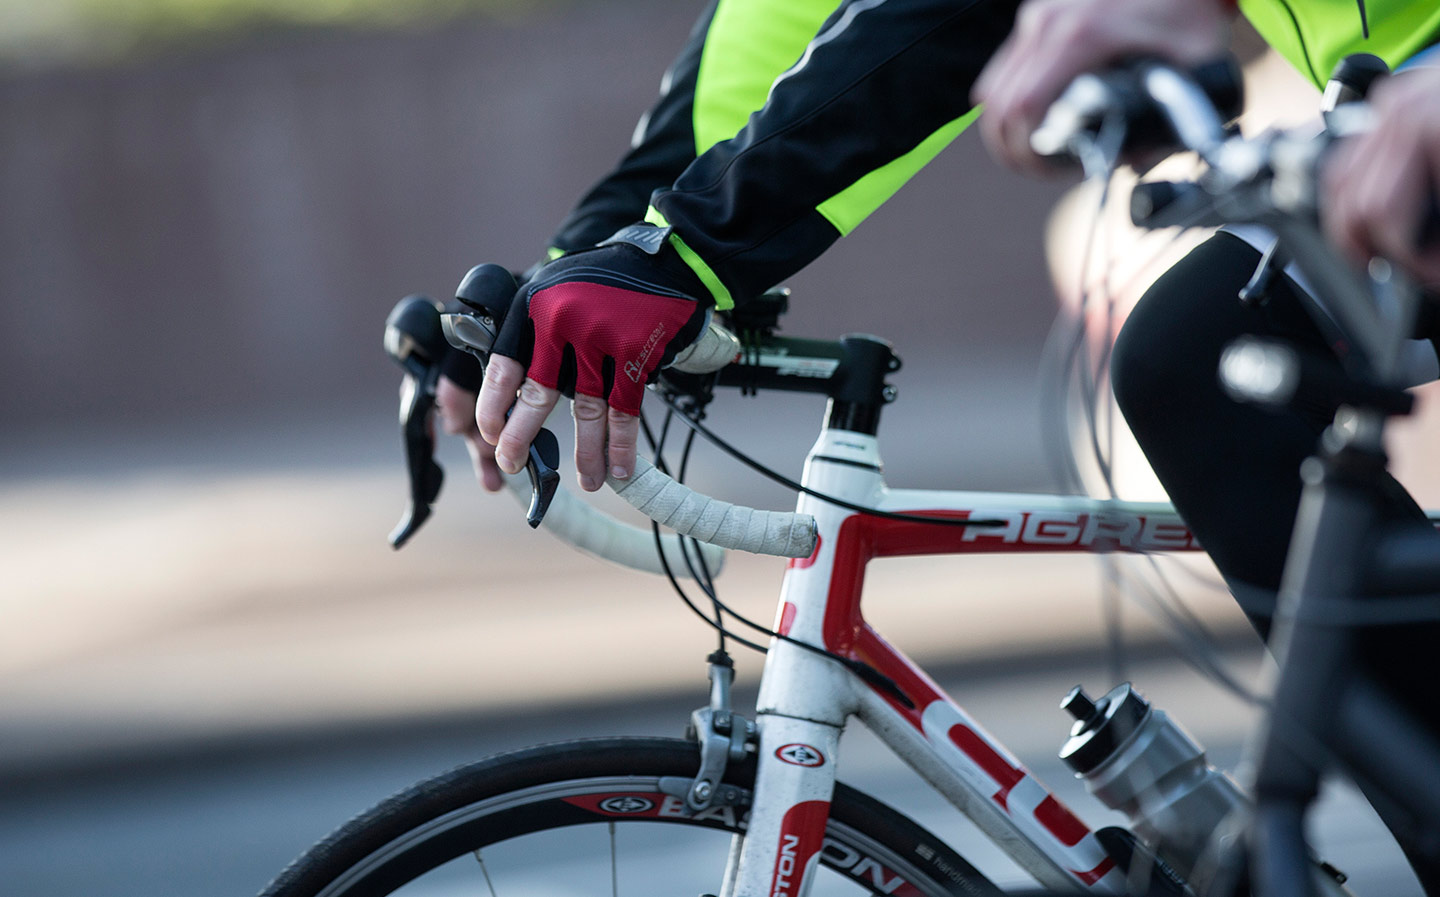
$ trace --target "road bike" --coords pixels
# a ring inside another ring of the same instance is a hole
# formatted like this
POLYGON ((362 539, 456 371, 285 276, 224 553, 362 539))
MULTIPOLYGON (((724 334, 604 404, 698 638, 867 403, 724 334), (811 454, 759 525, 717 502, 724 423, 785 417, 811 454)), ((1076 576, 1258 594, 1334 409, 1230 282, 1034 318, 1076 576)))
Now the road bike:
MULTIPOLYGON (((1142 63, 1107 74, 1082 76, 1055 104, 1031 140, 1038 152, 1078 157, 1092 175, 1112 169, 1132 128, 1145 143, 1157 125, 1175 144, 1196 154, 1206 167, 1196 182, 1143 184, 1132 198, 1132 218, 1140 227, 1259 225, 1274 235, 1254 276, 1237 298, 1247 303, 1264 302, 1270 281, 1284 271, 1308 282, 1296 295, 1331 345, 1344 347, 1334 358, 1319 358, 1287 343, 1252 337, 1237 339, 1222 354, 1218 374, 1233 399, 1276 408, 1297 407, 1316 394, 1330 396, 1337 407, 1332 423, 1300 471, 1304 486, 1274 615, 1272 645, 1278 665, 1267 712, 1247 755, 1255 804, 1232 816, 1210 844, 1223 894, 1245 875, 1244 861, 1252 863, 1248 882, 1263 897, 1314 895, 1318 880, 1304 871, 1311 860, 1302 825, 1324 774, 1339 770, 1360 785, 1417 852, 1440 858, 1434 834, 1440 830, 1440 744, 1425 708, 1402 703, 1362 659, 1366 630, 1440 623, 1440 545, 1433 522, 1397 498, 1388 477, 1384 436, 1389 420, 1413 410, 1411 364, 1426 294, 1380 258, 1359 272, 1330 247, 1319 232, 1320 166, 1334 142, 1372 126, 1364 94, 1390 71, 1379 58, 1359 53, 1340 62, 1325 93, 1323 133, 1271 131, 1249 140, 1232 134, 1201 85, 1162 64, 1142 63)), ((1440 209, 1433 198, 1417 239, 1423 244, 1440 238, 1440 209)))
MULTIPOLYGON (((818 865, 874 892, 936 895, 997 892, 963 857, 895 811, 834 781, 840 732, 850 715, 859 718, 1040 878, 1054 886, 1119 879, 1110 850, 930 678, 865 622, 861 605, 865 567, 874 558, 929 554, 1198 550, 1193 538, 1168 506, 1156 503, 1101 503, 1084 497, 887 489, 877 439, 883 408, 894 395, 886 380, 900 366, 889 344, 870 336, 851 336, 832 341, 791 338, 773 333, 785 297, 773 293, 738 326, 742 358, 711 377, 691 376, 682 388, 802 392, 828 397, 827 416, 799 483, 808 492, 791 515, 737 508, 699 497, 644 462, 618 492, 681 533, 792 558, 785 575, 755 721, 742 720, 729 705, 730 660, 712 656, 712 701, 693 721, 699 743, 659 739, 616 739, 547 746, 489 760, 419 786, 353 823, 282 877, 270 894, 379 894, 439 863, 513 837, 588 822, 607 826, 644 821, 745 833, 722 852, 713 886, 717 893, 804 893, 818 865)), ((554 495, 542 523, 593 553, 660 571, 663 556, 678 570, 688 561, 702 580, 720 561, 671 541, 665 556, 657 555, 652 534, 618 522, 550 487, 556 461, 543 445, 532 451, 530 470, 536 496, 554 495)), ((421 425, 429 370, 419 371, 406 395, 410 432, 428 439, 421 425)), ((432 348, 439 314, 427 300, 414 300, 391 319, 428 317, 432 348)), ((405 540, 423 510, 409 514, 395 538, 405 540)), ((428 446, 413 454, 417 469, 429 471, 428 446)), ((418 509, 435 497, 420 480, 418 509)), ((671 376, 665 386, 679 394, 681 378, 671 376)))
MULTIPOLYGON (((621 496, 675 535, 631 527, 557 491, 558 447, 548 432, 535 441, 528 462, 529 521, 598 556, 694 582, 714 604, 723 647, 710 656, 710 703, 691 715, 690 739, 608 738, 549 744, 492 757, 421 782, 354 819, 298 859, 265 890, 266 897, 503 892, 492 872, 514 851, 542 869, 519 886, 527 892, 569 893, 551 882, 592 830, 610 859, 611 881, 591 884, 618 894, 615 856, 622 847, 641 851, 633 871, 653 855, 682 856, 712 894, 781 897, 836 893, 955 895, 1001 893, 960 852, 886 804, 837 781, 840 733, 853 716, 1045 888, 1058 892, 1197 894, 1223 870, 1210 835, 1227 819, 1248 819, 1252 804, 1230 778, 1207 764, 1202 748, 1125 683, 1096 701, 1076 688, 1063 702, 1076 721, 1062 755, 1101 800, 1126 813, 1132 825, 1091 830, 931 678, 867 622, 861 608, 866 565, 877 558, 943 554, 1062 552, 1195 552, 1200 546, 1169 505, 1077 496, 887 488, 877 435, 899 361, 887 341, 863 334, 822 341, 778 334, 787 294, 774 291, 713 328, 723 366, 667 372, 654 388, 680 422, 726 446, 702 424, 703 410, 717 390, 801 392, 827 398, 823 426, 805 461, 795 513, 755 511, 701 496, 642 460, 630 480, 610 483, 621 496), (755 624, 723 605, 709 586, 722 558, 714 545, 790 557, 772 625, 755 624), (768 651, 753 721, 738 714, 731 704, 732 665, 723 639, 768 651), (769 637, 761 646, 729 631, 726 616, 769 637)), ((515 287, 510 274, 496 266, 479 266, 456 291, 465 309, 449 313, 423 296, 403 300, 387 321, 386 348, 407 371, 401 414, 411 472, 411 506, 391 540, 402 545, 425 520, 442 482, 427 424, 444 340, 485 355, 515 287)), ((1329 894, 1343 894, 1342 877, 1302 852, 1285 869, 1329 894)), ((628 878, 626 892, 671 893, 677 882, 628 878)))

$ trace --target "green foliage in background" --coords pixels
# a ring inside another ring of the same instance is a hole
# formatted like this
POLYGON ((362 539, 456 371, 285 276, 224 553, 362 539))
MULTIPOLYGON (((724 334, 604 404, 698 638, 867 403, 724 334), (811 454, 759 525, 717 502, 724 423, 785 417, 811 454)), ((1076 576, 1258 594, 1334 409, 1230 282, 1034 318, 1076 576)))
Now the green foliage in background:
POLYGON ((422 26, 465 15, 519 16, 557 0, 0 0, 0 57, 15 61, 104 61, 168 47, 211 42, 261 30, 327 27, 377 28, 422 26))

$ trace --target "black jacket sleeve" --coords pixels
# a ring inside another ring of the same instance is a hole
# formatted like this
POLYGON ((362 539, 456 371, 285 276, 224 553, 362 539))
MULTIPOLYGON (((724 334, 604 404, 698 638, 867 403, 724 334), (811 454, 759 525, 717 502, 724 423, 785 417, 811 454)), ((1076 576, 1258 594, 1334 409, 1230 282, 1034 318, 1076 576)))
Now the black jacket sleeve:
POLYGON ((657 191, 650 201, 680 237, 714 272, 738 302, 760 293, 811 262, 840 236, 840 231, 818 208, 861 178, 904 155, 970 109, 969 92, 979 72, 1010 31, 1018 0, 850 0, 837 9, 796 65, 778 78, 765 105, 734 138, 715 145, 689 165, 671 187, 657 191))

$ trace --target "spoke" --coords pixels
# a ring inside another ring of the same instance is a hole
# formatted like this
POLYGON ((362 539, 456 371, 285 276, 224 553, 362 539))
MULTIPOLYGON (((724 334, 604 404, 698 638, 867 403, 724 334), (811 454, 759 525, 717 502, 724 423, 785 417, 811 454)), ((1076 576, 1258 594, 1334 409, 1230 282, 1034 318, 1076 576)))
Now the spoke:
POLYGON ((744 839, 742 834, 736 832, 731 836, 729 849, 719 894, 723 897, 735 897, 735 886, 744 839))
POLYGON ((610 820, 608 824, 610 840, 611 873, 612 887, 612 897, 618 897, 618 877, 616 855, 616 828, 614 820, 610 820))
POLYGON ((491 897, 497 897, 492 881, 490 877, 480 850, 477 849, 472 853, 479 864, 491 897))

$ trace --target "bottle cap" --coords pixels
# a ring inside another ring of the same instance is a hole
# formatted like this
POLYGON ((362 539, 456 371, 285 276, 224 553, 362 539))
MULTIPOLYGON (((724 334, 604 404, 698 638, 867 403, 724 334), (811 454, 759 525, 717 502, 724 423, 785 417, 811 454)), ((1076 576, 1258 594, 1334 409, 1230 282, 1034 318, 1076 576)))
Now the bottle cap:
POLYGON ((1150 704, 1127 682, 1117 686, 1097 701, 1092 701, 1079 685, 1070 691, 1060 705, 1076 719, 1070 736, 1058 754, 1076 773, 1084 775, 1094 770, 1113 756, 1139 728, 1150 711, 1150 704))

